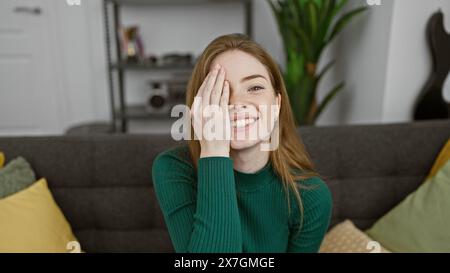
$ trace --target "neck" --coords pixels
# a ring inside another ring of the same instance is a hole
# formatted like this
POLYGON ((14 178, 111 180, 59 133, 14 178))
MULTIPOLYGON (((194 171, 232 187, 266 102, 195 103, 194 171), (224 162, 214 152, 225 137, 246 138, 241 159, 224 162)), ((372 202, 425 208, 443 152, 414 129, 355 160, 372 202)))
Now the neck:
POLYGON ((243 173, 254 173, 263 168, 267 163, 269 159, 269 151, 261 151, 260 145, 255 145, 248 148, 238 150, 230 149, 230 156, 233 160, 233 166, 235 170, 243 173))

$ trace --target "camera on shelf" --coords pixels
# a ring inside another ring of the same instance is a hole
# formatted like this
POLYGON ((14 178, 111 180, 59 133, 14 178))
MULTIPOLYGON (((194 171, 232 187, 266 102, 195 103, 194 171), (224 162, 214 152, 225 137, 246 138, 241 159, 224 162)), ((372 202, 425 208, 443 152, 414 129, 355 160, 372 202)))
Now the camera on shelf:
POLYGON ((184 103, 187 81, 181 80, 177 81, 173 80, 166 81, 153 81, 149 82, 150 89, 148 98, 146 104, 146 110, 150 113, 165 113, 170 114, 172 107, 178 104, 182 104, 184 103))
POLYGON ((160 82, 151 82, 150 85, 149 96, 147 100, 146 107, 147 111, 151 113, 166 113, 170 111, 168 102, 169 100, 169 94, 166 85, 160 82))

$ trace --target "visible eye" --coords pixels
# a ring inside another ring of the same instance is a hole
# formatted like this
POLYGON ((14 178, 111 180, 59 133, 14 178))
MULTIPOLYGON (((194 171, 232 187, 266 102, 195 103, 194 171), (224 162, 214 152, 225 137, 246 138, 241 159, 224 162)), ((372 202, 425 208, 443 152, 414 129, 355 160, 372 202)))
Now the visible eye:
POLYGON ((253 86, 248 89, 249 92, 257 92, 264 89, 264 87, 262 86, 256 85, 258 86, 253 86))

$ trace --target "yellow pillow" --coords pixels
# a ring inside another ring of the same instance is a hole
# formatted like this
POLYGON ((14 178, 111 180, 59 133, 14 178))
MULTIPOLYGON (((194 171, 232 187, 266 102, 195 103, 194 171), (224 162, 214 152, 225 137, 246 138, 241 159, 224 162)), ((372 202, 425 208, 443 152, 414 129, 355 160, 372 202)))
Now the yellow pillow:
POLYGON ((363 232, 356 227, 350 220, 346 220, 332 228, 326 235, 323 241, 319 251, 321 253, 389 253, 389 251, 387 250, 377 242, 373 240, 363 232))
POLYGON ((68 246, 77 240, 73 234, 70 226, 59 207, 54 200, 48 187, 46 179, 42 178, 32 185, 21 191, 0 200, 0 252, 46 252, 50 253, 57 252, 70 252, 68 246))
POLYGON ((0 152, 0 169, 4 166, 5 158, 4 153, 0 152))
POLYGON ((445 164, 449 159, 450 161, 450 138, 444 147, 440 152, 437 159, 436 159, 428 177, 427 176, 427 180, 435 175, 445 164))

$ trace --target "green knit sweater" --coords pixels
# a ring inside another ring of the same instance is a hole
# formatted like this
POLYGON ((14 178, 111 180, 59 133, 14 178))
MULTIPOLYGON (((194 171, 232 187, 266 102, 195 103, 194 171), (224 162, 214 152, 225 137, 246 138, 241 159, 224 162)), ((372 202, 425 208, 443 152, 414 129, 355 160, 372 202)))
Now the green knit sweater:
POLYGON ((197 171, 192 166, 187 146, 179 146, 160 153, 154 161, 152 169, 154 188, 174 247, 176 252, 258 253, 269 252, 317 252, 328 228, 332 209, 332 199, 329 189, 323 181, 317 177, 297 182, 309 187, 300 191, 303 205, 303 225, 296 237, 301 222, 301 214, 294 195, 289 193, 291 212, 289 216, 286 195, 282 184, 272 168, 270 161, 261 170, 251 174, 239 172, 233 169, 233 160, 228 157, 209 157, 199 159, 197 171))

